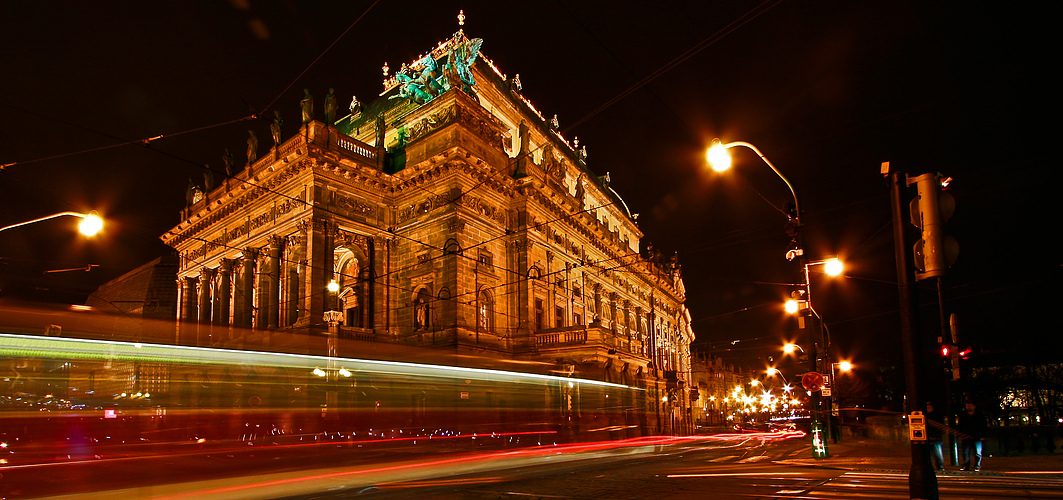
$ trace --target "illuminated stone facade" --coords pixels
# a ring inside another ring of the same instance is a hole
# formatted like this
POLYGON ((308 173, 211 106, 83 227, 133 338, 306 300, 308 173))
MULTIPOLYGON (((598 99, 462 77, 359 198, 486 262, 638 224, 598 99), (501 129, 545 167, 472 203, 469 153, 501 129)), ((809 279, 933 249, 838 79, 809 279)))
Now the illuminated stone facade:
MULTIPOLYGON (((693 335, 679 266, 651 252, 639 252, 642 233, 621 198, 585 164, 585 155, 522 97, 518 80, 506 77, 482 56, 469 66, 475 85, 449 85, 458 76, 446 66, 449 54, 468 41, 460 32, 431 53, 441 69, 433 80, 440 90, 428 99, 393 97, 407 90, 401 77, 387 80, 383 96, 337 121, 334 128, 313 120, 252 164, 205 194, 182 213, 182 222, 161 238, 180 254, 178 316, 184 341, 210 342, 192 323, 213 325, 211 336, 243 329, 321 334, 327 330, 322 313, 333 308, 345 312, 340 337, 369 341, 453 349, 502 358, 546 362, 556 371, 647 388, 643 400, 616 403, 647 408, 657 421, 629 422, 624 420, 581 424, 666 431, 688 427, 690 405, 685 390, 693 335), (333 294, 326 289, 333 279, 340 288, 333 294)), ((401 70, 415 78, 420 60, 401 70)))

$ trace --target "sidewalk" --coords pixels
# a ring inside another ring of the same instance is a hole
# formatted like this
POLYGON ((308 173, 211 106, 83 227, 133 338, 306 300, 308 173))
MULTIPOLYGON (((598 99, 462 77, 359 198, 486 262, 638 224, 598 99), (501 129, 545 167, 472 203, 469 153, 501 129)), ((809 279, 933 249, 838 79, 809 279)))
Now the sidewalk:
MULTIPOLYGON (((906 442, 869 439, 848 439, 837 443, 830 443, 828 447, 830 456, 826 458, 813 458, 811 445, 795 451, 786 459, 778 462, 798 465, 803 465, 851 470, 867 470, 901 472, 906 472, 911 468, 910 445, 906 442)), ((1040 477, 1063 477, 1063 453, 1055 454, 1036 454, 1013 456, 994 456, 983 454, 980 472, 960 471, 958 466, 950 466, 946 455, 946 475, 1028 475, 1040 477)))

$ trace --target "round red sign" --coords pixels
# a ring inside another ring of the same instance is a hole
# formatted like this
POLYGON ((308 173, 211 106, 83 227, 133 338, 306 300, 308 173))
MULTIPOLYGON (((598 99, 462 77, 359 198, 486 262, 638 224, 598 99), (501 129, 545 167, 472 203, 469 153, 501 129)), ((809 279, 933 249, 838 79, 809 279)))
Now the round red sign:
POLYGON ((823 375, 817 372, 807 372, 802 378, 802 385, 806 390, 814 392, 821 389, 824 381, 823 375))

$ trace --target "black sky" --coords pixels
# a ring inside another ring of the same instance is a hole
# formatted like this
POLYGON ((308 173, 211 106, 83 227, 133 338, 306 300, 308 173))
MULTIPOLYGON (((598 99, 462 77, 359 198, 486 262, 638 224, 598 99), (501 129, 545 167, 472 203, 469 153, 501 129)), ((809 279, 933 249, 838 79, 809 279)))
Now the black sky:
MULTIPOLYGON (((813 276, 816 307, 827 320, 840 356, 882 364, 899 359, 896 280, 887 185, 878 172, 883 160, 913 174, 937 170, 955 178, 956 214, 948 226, 961 245, 960 259, 944 280, 949 311, 961 315, 966 341, 988 351, 1010 348, 1058 352, 1055 304, 1060 301, 1060 251, 1055 247, 1054 186, 1058 183, 1049 70, 1058 64, 1045 13, 986 3, 801 1, 673 2, 662 6, 638 2, 380 2, 232 2, 21 3, 5 5, 0 32, 0 164, 19 162, 0 173, 0 226, 64 210, 99 210, 110 222, 105 236, 85 242, 73 233, 74 220, 58 220, 0 234, 0 297, 75 301, 99 284, 165 252, 157 237, 177 223, 188 178, 202 179, 203 163, 220 167, 223 147, 242 159, 247 128, 268 142, 267 122, 244 121, 198 130, 278 108, 289 125, 298 122, 298 101, 305 86, 320 100, 330 86, 345 104, 353 93, 366 103, 381 91, 381 66, 407 63, 456 31, 459 8, 466 14, 465 33, 484 39, 483 52, 506 74, 520 73, 525 96, 588 148, 590 169, 607 173, 656 248, 680 255, 696 332, 702 346, 743 338, 729 354, 755 364, 796 332, 779 305, 798 273, 783 257, 788 242, 780 209, 790 198, 785 185, 751 153, 739 151, 733 171, 722 175, 707 171, 702 155, 712 137, 753 142, 791 179, 802 198, 806 248, 812 259, 839 254, 848 261, 850 278, 837 282, 813 276), (696 46, 702 48, 603 111, 593 112, 696 46), (166 136, 147 147, 129 145, 42 161, 38 159, 159 136, 166 136), (41 273, 90 263, 102 265, 90 273, 41 273)), ((920 293, 925 321, 934 322, 933 293, 920 293)))

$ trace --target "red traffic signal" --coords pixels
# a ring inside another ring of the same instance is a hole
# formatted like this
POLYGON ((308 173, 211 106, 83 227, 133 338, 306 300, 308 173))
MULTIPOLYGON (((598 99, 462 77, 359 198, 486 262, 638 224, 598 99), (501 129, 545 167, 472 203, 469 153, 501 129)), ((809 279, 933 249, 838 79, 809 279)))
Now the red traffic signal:
POLYGON ((943 357, 948 358, 950 351, 950 347, 947 345, 943 345, 941 346, 940 347, 940 352, 942 356, 943 357))

